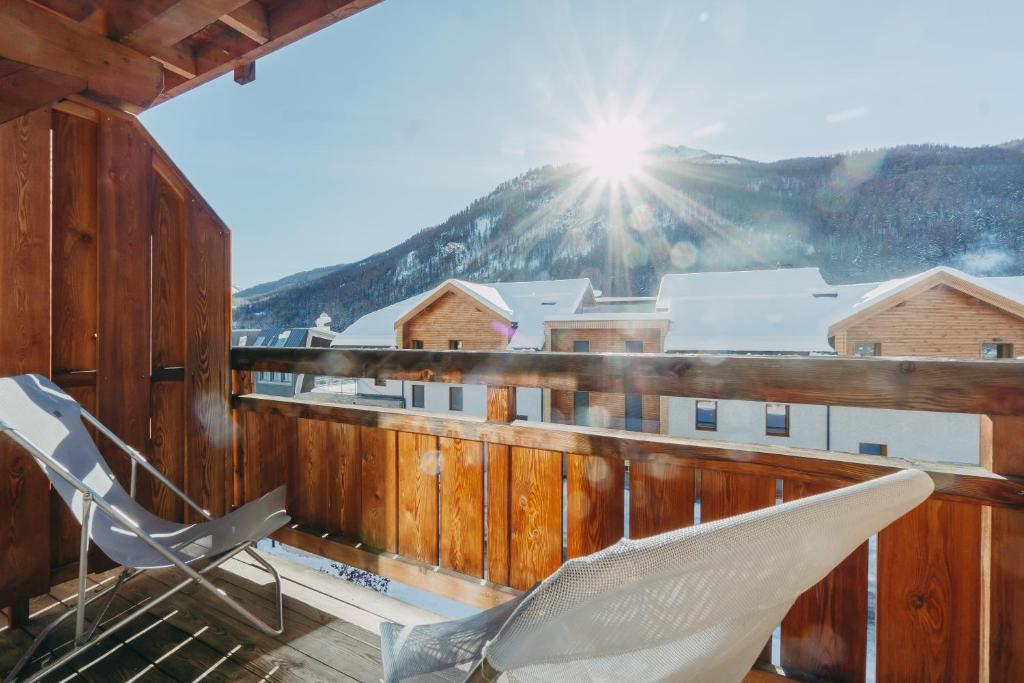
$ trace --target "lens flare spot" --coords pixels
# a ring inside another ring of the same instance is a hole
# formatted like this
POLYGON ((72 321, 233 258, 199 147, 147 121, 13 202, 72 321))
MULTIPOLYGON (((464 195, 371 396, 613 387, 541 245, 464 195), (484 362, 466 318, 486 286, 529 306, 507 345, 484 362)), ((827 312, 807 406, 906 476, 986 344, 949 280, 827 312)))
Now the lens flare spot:
POLYGON ((697 247, 689 242, 679 242, 671 247, 670 254, 670 259, 673 267, 682 270, 688 270, 696 264, 699 256, 699 251, 697 247))

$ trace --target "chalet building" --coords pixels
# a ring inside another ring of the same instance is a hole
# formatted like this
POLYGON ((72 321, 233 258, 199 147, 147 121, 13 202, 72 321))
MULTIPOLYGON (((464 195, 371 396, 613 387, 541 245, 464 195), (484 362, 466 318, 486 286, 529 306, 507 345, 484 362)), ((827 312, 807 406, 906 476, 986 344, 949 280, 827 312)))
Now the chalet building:
MULTIPOLYGON (((766 354, 791 355, 926 356, 996 359, 1024 356, 1024 277, 976 278, 950 268, 937 268, 906 278, 879 283, 829 285, 815 267, 777 270, 674 274, 663 277, 657 297, 605 298, 587 280, 478 284, 452 279, 429 291, 364 316, 333 340, 332 346, 453 350, 588 352, 766 354)), ((518 418, 707 438, 929 460, 978 463, 980 427, 977 415, 936 413, 692 398, 647 396, 517 388, 518 418)), ((358 379, 356 392, 369 403, 390 396, 411 409, 484 416, 487 390, 482 386, 358 379)))
MULTIPOLYGON (((330 318, 323 314, 316 322, 316 327, 302 328, 237 329, 232 331, 232 346, 284 347, 291 348, 329 348, 336 334, 329 329, 330 318)), ((312 391, 318 378, 311 375, 264 371, 254 373, 254 392, 277 396, 293 397, 303 393, 312 391)))

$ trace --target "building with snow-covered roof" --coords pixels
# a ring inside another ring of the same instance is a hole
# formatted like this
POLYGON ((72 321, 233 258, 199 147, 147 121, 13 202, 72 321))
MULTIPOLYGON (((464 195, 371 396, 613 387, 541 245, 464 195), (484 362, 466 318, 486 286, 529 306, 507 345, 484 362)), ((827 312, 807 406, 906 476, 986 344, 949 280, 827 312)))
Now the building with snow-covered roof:
MULTIPOLYGON (((363 316, 335 338, 334 347, 355 347, 576 352, 590 352, 946 356, 965 358, 1009 358, 1024 350, 1024 277, 977 278, 950 268, 941 267, 885 282, 832 285, 814 268, 672 274, 663 277, 655 297, 609 297, 595 291, 587 279, 505 283, 475 283, 451 279, 430 290, 363 316)), ((896 456, 917 459, 978 462, 978 416, 821 406, 545 390, 522 387, 516 391, 519 418, 737 441, 896 456)), ((485 416, 485 386, 358 379, 355 394, 368 402, 390 401, 407 408, 485 416)))

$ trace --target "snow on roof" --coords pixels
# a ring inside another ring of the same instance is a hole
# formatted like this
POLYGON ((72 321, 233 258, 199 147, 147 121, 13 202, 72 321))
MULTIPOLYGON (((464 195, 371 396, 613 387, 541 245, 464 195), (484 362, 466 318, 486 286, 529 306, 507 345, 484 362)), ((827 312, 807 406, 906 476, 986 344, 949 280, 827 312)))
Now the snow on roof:
POLYGON ((859 312, 938 274, 944 274, 964 281, 1015 302, 1024 304, 1024 277, 1019 276, 1009 277, 976 277, 956 269, 944 266, 938 266, 911 276, 889 280, 881 283, 863 294, 851 309, 832 322, 834 324, 851 315, 859 312))
POLYGON ((828 322, 840 311, 848 310, 866 289, 874 288, 875 284, 831 286, 822 277, 817 268, 796 268, 790 269, 677 274, 663 277, 659 291, 657 309, 667 313, 671 322, 665 341, 665 351, 686 351, 792 353, 833 352, 827 338, 828 322))
POLYGON ((392 347, 396 346, 395 322, 447 284, 451 284, 510 319, 514 325, 514 331, 508 346, 509 350, 541 349, 544 344, 543 320, 547 314, 564 314, 576 310, 591 288, 589 279, 581 279, 478 284, 456 279, 448 280, 432 289, 363 316, 357 320, 336 337, 331 346, 356 347, 392 347))

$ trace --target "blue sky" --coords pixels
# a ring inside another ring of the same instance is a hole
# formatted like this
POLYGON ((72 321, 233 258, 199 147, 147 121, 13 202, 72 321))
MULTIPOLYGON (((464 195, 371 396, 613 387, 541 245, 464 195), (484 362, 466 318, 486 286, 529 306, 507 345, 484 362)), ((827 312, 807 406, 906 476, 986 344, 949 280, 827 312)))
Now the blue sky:
POLYGON ((505 180, 533 167, 566 159, 572 142, 601 114, 616 111, 636 115, 656 142, 683 144, 764 161, 908 143, 992 144, 1024 136, 1024 89, 1019 85, 1024 55, 1024 2, 834 2, 803 0, 784 2, 683 2, 679 0, 386 0, 378 5, 258 61, 256 82, 240 88, 227 76, 149 111, 141 119, 233 230, 234 284, 244 287, 312 267, 359 260, 438 223, 505 180))

